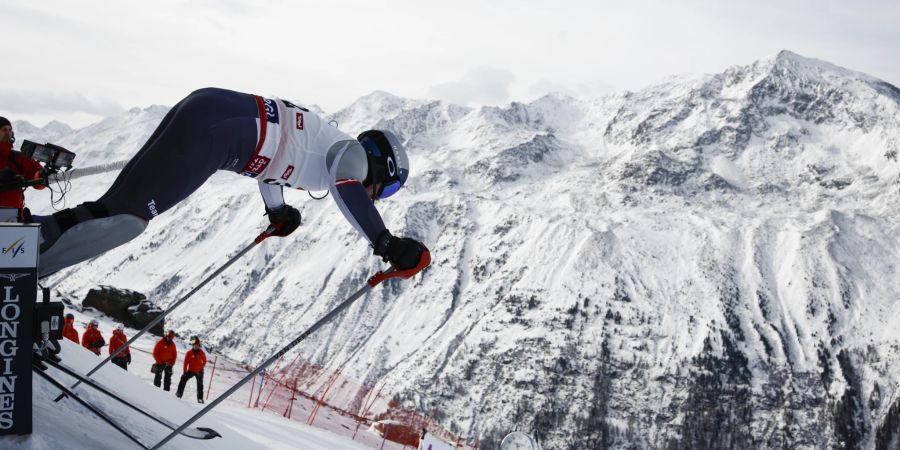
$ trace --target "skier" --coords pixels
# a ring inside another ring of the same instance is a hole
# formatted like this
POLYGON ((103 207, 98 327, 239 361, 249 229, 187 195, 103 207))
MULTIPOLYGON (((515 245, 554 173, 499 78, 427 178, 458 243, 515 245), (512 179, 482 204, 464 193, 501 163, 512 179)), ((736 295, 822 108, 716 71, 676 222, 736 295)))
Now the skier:
MULTIPOLYGON (((125 345, 128 340, 126 335, 124 333, 124 325, 119 323, 114 331, 110 340, 109 351, 110 355, 114 354, 119 348, 125 345)), ((114 363, 127 371, 127 366, 131 363, 130 348, 126 347, 124 350, 111 360, 114 363)))
POLYGON ((277 228, 275 236, 288 236, 300 225, 301 215, 297 209, 284 203, 282 187, 328 191, 345 217, 369 241, 376 254, 400 270, 416 268, 421 259, 424 246, 413 239, 394 237, 387 229, 373 203, 396 193, 405 183, 409 174, 408 157, 398 138, 391 131, 367 130, 354 139, 310 111, 285 100, 267 98, 216 88, 205 88, 193 92, 173 107, 138 153, 127 164, 108 191, 97 200, 47 216, 35 216, 34 220, 42 225, 41 277, 103 253, 129 241, 141 233, 151 219, 165 212, 195 191, 217 170, 231 171, 257 179, 269 221, 277 228))
POLYGON ((63 336, 68 339, 76 343, 76 344, 80 344, 78 333, 74 326, 74 315, 70 313, 67 313, 64 320, 64 326, 62 332, 63 336))
POLYGON ((192 349, 185 352, 183 367, 183 373, 179 382, 176 394, 178 398, 182 397, 187 381, 192 378, 196 378, 197 382, 197 402, 203 404, 203 370, 207 361, 205 352, 202 349, 200 339, 195 336, 192 343, 192 349))
POLYGON ((85 347, 99 356, 101 353, 101 348, 106 344, 104 339, 98 328, 98 322, 96 319, 92 319, 89 323, 83 334, 81 339, 83 348, 85 347))
MULTIPOLYGON (((40 178, 41 165, 32 159, 17 151, 11 150, 16 139, 10 121, 4 117, 0 117, 0 185, 14 184, 19 181, 28 181, 40 178)), ((26 219, 24 204, 24 191, 20 186, 6 189, 0 190, 0 209, 9 209, 11 214, 0 217, 0 221, 15 221, 20 222, 26 219)), ((35 186, 36 189, 43 189, 45 186, 35 186)))
POLYGON ((161 383, 161 377, 163 380, 163 390, 170 391, 171 380, 173 367, 177 359, 177 349, 174 341, 175 333, 173 330, 169 330, 166 335, 157 342, 152 353, 155 363, 151 370, 155 373, 154 380, 154 385, 159 388, 161 383))

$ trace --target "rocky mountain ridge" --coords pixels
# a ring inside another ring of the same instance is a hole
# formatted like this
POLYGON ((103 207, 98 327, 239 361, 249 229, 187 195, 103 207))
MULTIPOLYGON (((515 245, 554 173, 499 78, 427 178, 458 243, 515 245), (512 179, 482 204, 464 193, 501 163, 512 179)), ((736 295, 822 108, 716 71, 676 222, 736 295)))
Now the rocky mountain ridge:
MULTIPOLYGON (((369 126, 394 129, 411 149, 412 173, 407 190, 379 207, 391 231, 426 241, 434 255, 433 266, 416 279, 381 287, 301 347, 308 358, 380 387, 437 418, 460 434, 481 437, 483 448, 495 448, 504 432, 514 428, 533 432, 547 448, 895 448, 900 440, 900 272, 898 268, 900 201, 900 95, 895 85, 788 51, 714 75, 674 79, 642 90, 586 100, 552 94, 528 104, 472 109, 436 101, 408 100, 378 91, 327 117, 352 136, 369 126)), ((266 242, 172 317, 173 325, 248 363, 262 360, 353 291, 382 265, 329 201, 312 201, 303 192, 290 192, 287 201, 302 207, 304 225, 293 237, 266 242)), ((76 296, 101 283, 141 291, 162 306, 181 295, 250 240, 266 222, 254 183, 223 172, 178 207, 154 220, 143 236, 86 264, 63 271, 50 281, 58 289, 76 296)), ((167 109, 154 106, 52 138, 75 151, 82 166, 127 158, 137 150, 167 109)), ((93 200, 113 182, 109 175, 79 178, 69 201, 93 200)), ((50 209, 40 192, 28 194, 33 210, 50 209)))

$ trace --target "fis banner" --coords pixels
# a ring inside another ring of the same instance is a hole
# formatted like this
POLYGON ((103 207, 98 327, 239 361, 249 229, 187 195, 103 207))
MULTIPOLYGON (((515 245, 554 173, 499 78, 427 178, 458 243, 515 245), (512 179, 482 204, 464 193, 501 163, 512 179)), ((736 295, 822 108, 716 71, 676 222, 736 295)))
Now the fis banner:
POLYGON ((1 223, 0 228, 0 435, 19 434, 30 434, 32 430, 32 379, 31 368, 33 337, 32 327, 37 287, 37 267, 39 230, 38 226, 1 223))

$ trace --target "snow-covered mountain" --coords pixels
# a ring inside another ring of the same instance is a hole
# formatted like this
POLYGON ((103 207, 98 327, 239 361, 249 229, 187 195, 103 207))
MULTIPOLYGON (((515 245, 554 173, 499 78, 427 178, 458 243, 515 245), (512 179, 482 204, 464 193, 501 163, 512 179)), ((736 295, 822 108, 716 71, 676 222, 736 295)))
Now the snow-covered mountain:
MULTIPOLYGON (((306 357, 378 386, 426 412, 437 411, 438 421, 464 436, 480 437, 484 449, 495 448, 504 433, 515 428, 533 432, 546 448, 896 448, 900 442, 900 202, 900 90, 885 81, 785 51, 773 57, 708 76, 674 78, 643 90, 588 100, 552 94, 528 104, 472 109, 435 101, 408 100, 378 91, 327 117, 351 135, 373 126, 396 130, 410 148, 412 175, 406 192, 378 205, 393 233, 423 240, 433 251, 433 266, 415 279, 383 285, 301 346, 306 357)), ((328 199, 316 202, 302 192, 291 192, 287 200, 301 208, 305 225, 288 239, 269 239, 176 313, 168 323, 183 333, 200 334, 219 351, 251 363, 261 361, 350 294, 383 265, 328 199)), ((55 288, 79 298, 90 288, 104 283, 143 292, 161 304, 174 301, 249 242, 267 224, 254 182, 221 172, 181 205, 154 220, 139 239, 52 278, 55 288)), ((51 135, 56 142, 77 152, 80 167, 126 159, 136 151, 167 110, 153 106, 74 131, 51 135)), ((67 199, 69 205, 97 198, 114 180, 110 174, 77 179, 67 199)), ((35 192, 28 197, 35 212, 50 211, 47 193, 35 192)), ((20 123, 16 124, 18 137, 31 139, 20 123)))

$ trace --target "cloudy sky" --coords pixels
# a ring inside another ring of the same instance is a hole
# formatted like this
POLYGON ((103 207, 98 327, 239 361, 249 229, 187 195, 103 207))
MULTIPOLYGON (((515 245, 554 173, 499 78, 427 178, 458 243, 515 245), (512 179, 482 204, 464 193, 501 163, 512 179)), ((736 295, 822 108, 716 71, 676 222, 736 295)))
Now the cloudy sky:
POLYGON ((33 2, 0 0, 0 35, 4 59, 0 85, 0 115, 41 125, 53 118, 80 127, 132 107, 173 104, 196 88, 214 86, 286 98, 334 111, 377 89, 412 98, 434 98, 473 106, 531 100, 552 90, 585 97, 613 90, 637 89, 673 74, 720 72, 731 65, 746 64, 787 49, 900 84, 900 2, 883 0, 753 1, 648 0, 626 1, 571 1, 495 0, 491 1, 359 0, 147 0, 84 1, 48 0, 33 2))

